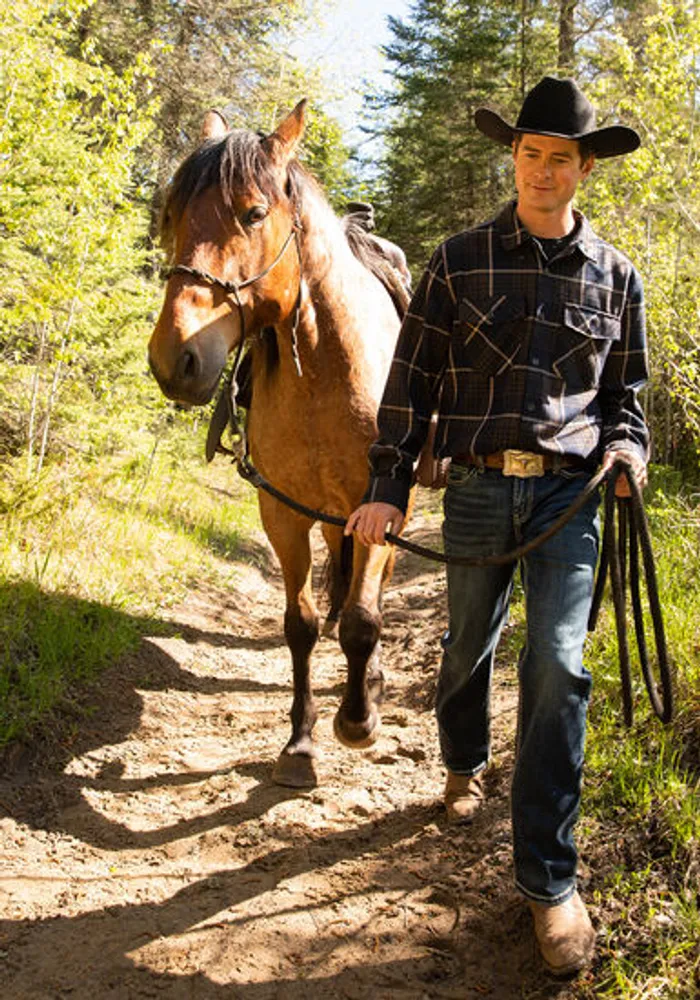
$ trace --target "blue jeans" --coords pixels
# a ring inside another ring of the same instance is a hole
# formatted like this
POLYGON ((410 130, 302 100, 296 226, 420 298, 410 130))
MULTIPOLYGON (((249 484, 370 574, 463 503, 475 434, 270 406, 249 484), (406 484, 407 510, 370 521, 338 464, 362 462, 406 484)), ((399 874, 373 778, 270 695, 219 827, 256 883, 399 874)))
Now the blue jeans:
MULTIPOLYGON (((598 553, 598 496, 594 496, 565 527, 523 560, 521 568, 528 630, 519 661, 520 691, 517 744, 511 799, 516 887, 529 898, 552 904, 565 901, 575 891, 577 854, 572 832, 579 812, 587 708, 592 678, 581 662, 598 553)), ((495 649, 507 614, 515 567, 509 566, 477 568, 448 565, 449 630, 442 641, 444 649, 435 706, 444 765, 456 774, 473 775, 485 768, 490 756, 490 688, 495 649)), ((505 552, 538 536, 570 505, 589 481, 589 474, 567 470, 527 479, 504 477, 500 471, 452 464, 444 500, 444 538, 446 554, 470 556, 505 552)))

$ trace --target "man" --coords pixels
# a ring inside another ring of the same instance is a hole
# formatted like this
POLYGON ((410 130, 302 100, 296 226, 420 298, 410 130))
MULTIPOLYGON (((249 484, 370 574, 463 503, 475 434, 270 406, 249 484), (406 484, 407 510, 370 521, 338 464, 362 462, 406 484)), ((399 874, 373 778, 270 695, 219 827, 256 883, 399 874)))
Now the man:
MULTIPOLYGON (((592 171, 596 158, 630 153, 640 144, 636 132, 620 125, 596 130, 594 109, 573 81, 545 77, 527 96, 514 127, 484 107, 476 112, 476 126, 489 137, 512 148, 517 196, 494 220, 447 240, 434 254, 416 292, 402 328, 379 415, 380 437, 370 450, 372 476, 366 501, 347 522, 363 544, 382 543, 385 530, 401 530, 413 469, 433 414, 437 410, 436 456, 452 459, 444 501, 444 542, 447 555, 474 556, 508 551, 542 533, 584 489, 599 461, 609 468, 618 456, 628 461, 638 485, 645 485, 648 432, 636 395, 647 376, 642 290, 638 274, 627 258, 595 235, 586 219, 572 207, 576 189, 592 171)), ((519 660, 520 699, 518 733, 511 799, 516 887, 528 898, 543 959, 554 974, 569 975, 590 963, 596 935, 576 887, 577 854, 572 834, 579 808, 586 714, 591 678, 581 662, 598 548, 597 496, 565 528, 522 561, 528 635, 519 660)), ((482 776, 490 755, 489 696, 494 653, 508 607, 515 567, 472 568, 448 565, 449 631, 445 634, 436 703, 441 749, 447 772, 445 803, 450 822, 470 822, 484 799, 482 776)), ((630 489, 620 477, 619 492, 630 489)))

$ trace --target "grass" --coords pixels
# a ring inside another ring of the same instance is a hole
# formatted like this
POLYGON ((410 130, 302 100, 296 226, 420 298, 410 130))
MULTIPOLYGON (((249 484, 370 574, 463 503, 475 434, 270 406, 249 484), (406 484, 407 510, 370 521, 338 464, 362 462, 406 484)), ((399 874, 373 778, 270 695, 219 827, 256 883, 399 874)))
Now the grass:
POLYGON ((667 642, 675 678, 677 709, 673 722, 665 728, 652 715, 639 672, 635 682, 635 722, 628 731, 623 727, 617 670, 617 648, 609 606, 605 607, 595 634, 590 639, 587 661, 596 681, 591 707, 580 843, 589 866, 594 895, 605 921, 602 930, 603 962, 593 981, 579 984, 572 996, 585 998, 696 1000, 700 993, 700 697, 700 513, 696 497, 682 491, 675 476, 656 469, 645 500, 652 530, 667 642))
POLYGON ((115 449, 98 460, 78 452, 51 463, 39 479, 27 479, 20 461, 4 463, 0 498, 0 747, 15 739, 27 737, 67 702, 74 685, 84 683, 135 645, 143 633, 155 629, 163 609, 178 602, 201 579, 222 587, 235 587, 248 538, 257 524, 256 494, 222 461, 207 468, 203 458, 203 430, 182 416, 156 433, 146 432, 130 437, 128 450, 115 449))

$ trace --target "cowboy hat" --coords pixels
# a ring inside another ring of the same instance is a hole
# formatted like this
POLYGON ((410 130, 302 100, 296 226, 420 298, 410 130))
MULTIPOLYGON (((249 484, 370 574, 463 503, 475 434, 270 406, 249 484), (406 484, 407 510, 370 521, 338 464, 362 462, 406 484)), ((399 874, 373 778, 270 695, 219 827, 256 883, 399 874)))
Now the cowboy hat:
POLYGON ((534 134, 552 136, 585 142, 594 154, 600 158, 626 154, 635 150, 640 144, 640 138, 636 131, 626 126, 617 125, 595 129, 595 109, 572 79, 562 79, 546 76, 527 94, 515 125, 511 126, 497 113, 485 107, 477 109, 474 116, 476 126, 482 133, 500 143, 510 147, 516 134, 534 134))

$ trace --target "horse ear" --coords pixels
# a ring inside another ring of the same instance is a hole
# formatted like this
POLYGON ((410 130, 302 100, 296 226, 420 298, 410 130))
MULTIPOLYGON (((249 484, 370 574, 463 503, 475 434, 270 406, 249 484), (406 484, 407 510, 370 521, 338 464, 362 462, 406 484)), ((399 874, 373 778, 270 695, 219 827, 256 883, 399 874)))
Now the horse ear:
POLYGON ((222 113, 215 109, 210 109, 206 114, 203 121, 200 133, 200 139, 202 140, 223 138, 229 131, 227 122, 222 113))
POLYGON ((300 101, 289 115, 280 123, 275 131, 263 140, 263 146, 270 157, 277 162, 286 163, 291 159, 303 135, 305 122, 305 110, 308 100, 305 98, 300 101))

